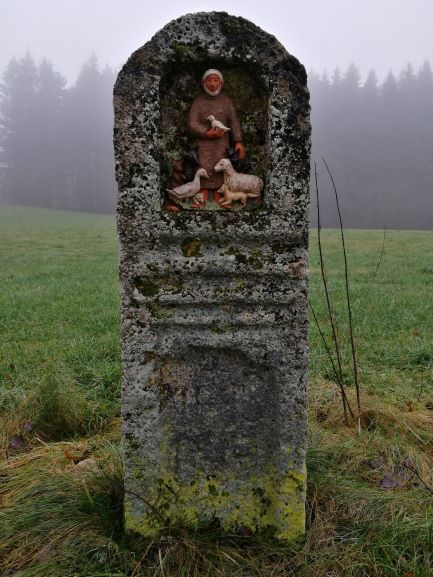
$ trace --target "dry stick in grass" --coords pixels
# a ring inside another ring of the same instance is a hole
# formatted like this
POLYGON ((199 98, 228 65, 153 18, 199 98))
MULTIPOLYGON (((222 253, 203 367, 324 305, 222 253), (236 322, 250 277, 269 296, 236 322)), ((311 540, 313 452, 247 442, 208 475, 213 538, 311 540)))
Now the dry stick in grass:
POLYGON ((383 237, 382 248, 378 263, 377 264, 376 268, 372 277, 370 280, 368 288, 370 288, 374 281, 376 277, 380 267, 383 258, 385 247, 386 232, 386 228, 384 228, 383 233, 383 237))
MULTIPOLYGON (((159 563, 161 571, 161 576, 164 577, 165 577, 164 569, 163 566, 163 562, 164 562, 162 558, 161 550, 162 549, 158 548, 158 555, 159 563)), ((165 561, 165 556, 164 559, 165 561)))
POLYGON ((337 332, 330 300, 325 269, 321 240, 321 230, 320 211, 319 192, 317 174, 317 167, 315 162, 314 164, 315 182, 316 194, 317 216, 318 245, 322 278, 326 300, 329 320, 332 328, 333 338, 336 353, 338 368, 338 382, 342 397, 344 416, 347 421, 347 409, 353 419, 354 415, 347 398, 344 388, 344 383, 340 351, 338 341, 337 332))
POLYGON ((412 473, 422 484, 433 496, 433 491, 432 487, 429 486, 421 476, 419 472, 410 460, 406 459, 402 462, 403 467, 404 467, 412 473))
MULTIPOLYGON (((421 382, 420 387, 417 398, 417 402, 420 402, 422 394, 423 394, 424 390, 425 369, 425 367, 424 366, 421 370, 421 382)), ((429 368, 430 366, 431 362, 428 366, 429 368)))
POLYGON ((152 540, 151 542, 138 562, 135 567, 130 577, 135 577, 139 571, 143 562, 149 553, 154 543, 152 540))
MULTIPOLYGON (((386 232, 386 228, 384 228, 383 233, 383 237, 381 253, 377 264, 374 272, 369 282, 368 286, 366 290, 368 291, 372 285, 376 278, 378 272, 381 265, 385 249, 386 232)), ((364 316, 367 318, 369 314, 373 307, 374 303, 371 303, 369 307, 364 311, 364 316)))
POLYGON ((126 490, 125 492, 132 495, 142 501, 146 506, 152 510, 152 511, 160 520, 165 522, 165 520, 163 516, 158 509, 142 496, 130 490, 126 490))
POLYGON ((348 312, 349 329, 351 344, 353 367, 356 393, 358 413, 358 425, 360 429, 361 404, 360 403, 360 389, 358 373, 358 368, 356 354, 356 348, 354 338, 352 311, 350 296, 347 259, 344 236, 344 232, 337 190, 332 174, 325 159, 322 156, 322 159, 326 168, 331 181, 335 196, 339 220, 341 234, 341 238, 344 260, 345 283, 346 293, 346 297, 348 312))
MULTIPOLYGON (((325 335, 321 329, 317 316, 313 307, 311 303, 309 303, 310 308, 313 315, 314 320, 320 335, 325 347, 328 356, 332 366, 335 377, 337 382, 339 382, 339 376, 330 350, 326 341, 325 335)), ((341 393, 347 404, 348 404, 348 400, 343 386, 341 389, 341 393)))

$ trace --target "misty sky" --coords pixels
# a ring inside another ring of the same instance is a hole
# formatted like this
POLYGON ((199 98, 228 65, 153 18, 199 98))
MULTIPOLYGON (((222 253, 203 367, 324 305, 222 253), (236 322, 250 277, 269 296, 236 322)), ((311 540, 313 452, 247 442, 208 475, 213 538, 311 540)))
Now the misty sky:
POLYGON ((433 0, 260 0, 182 0, 0 0, 0 71, 2 72, 13 55, 20 58, 28 47, 37 60, 45 56, 52 61, 56 69, 66 76, 73 83, 82 64, 94 52, 101 64, 118 69, 133 51, 150 39, 155 32, 172 19, 189 12, 220 10, 247 18, 278 38, 308 69, 331 72, 336 66, 344 70, 352 61, 359 65, 363 76, 373 67, 382 79, 391 67, 397 74, 410 61, 416 69, 428 58, 433 65, 433 0))

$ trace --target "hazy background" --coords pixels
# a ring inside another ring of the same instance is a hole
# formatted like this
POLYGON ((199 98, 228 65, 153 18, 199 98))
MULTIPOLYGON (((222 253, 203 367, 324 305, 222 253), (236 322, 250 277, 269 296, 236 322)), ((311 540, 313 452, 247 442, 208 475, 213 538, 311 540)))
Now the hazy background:
POLYGON ((298 0, 233 0, 229 1, 169 0, 0 0, 0 69, 4 69, 12 56, 21 56, 28 47, 37 60, 46 57, 52 61, 55 68, 71 82, 75 80, 82 64, 93 51, 103 66, 121 67, 131 52, 143 44, 167 22, 188 12, 222 10, 234 15, 246 17, 276 37, 309 69, 332 71, 335 67, 346 68, 355 61, 364 77, 372 67, 382 79, 390 68, 397 72, 409 61, 416 68, 433 54, 433 2, 429 0, 298 0))
MULTIPOLYGON (((111 142, 111 88, 117 72, 129 55, 169 21, 187 12, 221 10, 248 18, 281 41, 290 53, 300 59, 310 73, 310 89, 312 94, 313 160, 325 155, 338 183, 346 226, 410 228, 433 228, 433 80, 428 62, 433 59, 433 4, 431 0, 393 1, 318 0, 249 2, 201 1, 73 0, 0 0, 0 72, 4 73, 0 92, 0 172, 0 197, 3 201, 81 210, 113 211, 115 197, 111 142)), ((320 167, 320 178, 324 207, 324 225, 335 225, 334 210, 324 174, 320 167)))

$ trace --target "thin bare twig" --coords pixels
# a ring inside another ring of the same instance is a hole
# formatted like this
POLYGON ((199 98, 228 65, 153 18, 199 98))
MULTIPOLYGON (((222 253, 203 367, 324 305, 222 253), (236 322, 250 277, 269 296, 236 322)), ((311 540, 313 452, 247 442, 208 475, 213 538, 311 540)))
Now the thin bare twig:
MULTIPOLYGON (((313 315, 314 320, 320 335, 326 350, 328 356, 331 363, 334 374, 337 382, 339 382, 339 377, 330 348, 329 348, 324 334, 320 326, 317 316, 313 307, 311 303, 309 303, 310 308, 313 315)), ((341 389, 341 393, 344 397, 347 404, 348 400, 343 386, 341 389)))
POLYGON ((142 501, 147 507, 151 509, 154 514, 162 521, 165 522, 165 520, 163 516, 157 508, 153 505, 146 499, 133 491, 129 490, 125 490, 125 493, 128 493, 142 501))
MULTIPOLYGON (((158 556, 161 572, 161 576, 164 577, 165 577, 165 575, 163 563, 164 563, 162 557, 161 550, 162 549, 158 548, 158 556)), ((165 556, 164 559, 165 561, 165 556)))
POLYGON ((385 247, 386 232, 386 228, 384 228, 383 233, 383 237, 382 248, 381 252, 380 257, 373 275, 372 276, 369 283, 368 288, 370 288, 374 281, 376 277, 380 267, 383 258, 385 247))
POLYGON ((344 389, 344 383, 341 359, 340 351, 338 341, 337 332, 332 309, 329 294, 325 269, 321 240, 321 232, 320 209, 319 192, 317 174, 317 166, 314 162, 315 185, 316 191, 317 216, 318 245, 322 278, 326 300, 329 318, 332 330, 334 344, 336 353, 339 377, 338 381, 342 397, 344 416, 347 421, 347 410, 348 410, 353 419, 354 415, 347 398, 344 389))
MULTIPOLYGON (((422 394, 423 394, 424 390, 424 385, 425 369, 426 368, 422 367, 421 378, 421 383, 418 394, 417 398, 417 402, 420 402, 422 394)), ((429 364, 427 368, 431 365, 429 364)))
POLYGON ((417 478, 429 492, 433 495, 433 488, 428 485, 421 476, 415 466, 411 463, 407 464, 404 460, 402 463, 403 467, 404 467, 417 477, 417 478))
POLYGON ((351 344, 353 366, 356 394, 358 413, 358 426, 360 427, 361 404, 360 401, 360 389, 358 373, 358 367, 356 355, 356 349, 354 337, 352 310, 350 299, 349 281, 348 274, 348 270, 346 250, 345 246, 344 231, 341 214, 338 195, 333 176, 325 159, 322 157, 325 166, 331 181, 335 196, 340 226, 342 246, 344 259, 345 284, 346 292, 346 297, 348 312, 349 329, 351 344))
POLYGON ((313 305, 309 302, 309 306, 311 310, 316 326, 319 332, 319 334, 325 347, 329 360, 330 360, 336 381, 338 382, 339 378, 331 352, 326 341, 325 335, 321 329, 319 321, 314 309, 313 305))
MULTIPOLYGON (((381 253, 377 264, 374 272, 370 280, 366 290, 368 291, 371 287, 376 278, 378 272, 381 265, 384 254, 385 248, 386 232, 386 228, 384 228, 383 233, 383 237, 381 253)), ((364 318, 368 318, 369 315, 374 305, 378 305, 376 301, 372 301, 368 307, 368 308, 364 310, 364 318)))
POLYGON ((154 543, 152 540, 151 542, 138 562, 135 567, 133 571, 130 576, 131 577, 135 577, 140 569, 143 562, 147 556, 154 543))

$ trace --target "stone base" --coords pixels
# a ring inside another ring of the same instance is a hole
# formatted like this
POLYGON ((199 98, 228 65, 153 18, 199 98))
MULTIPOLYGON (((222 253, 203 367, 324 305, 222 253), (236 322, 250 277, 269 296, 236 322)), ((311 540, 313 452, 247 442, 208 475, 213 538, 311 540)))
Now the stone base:
POLYGON ((194 483, 182 484, 168 474, 161 478, 159 487, 146 494, 146 501, 159 503, 158 513, 150 510, 140 498, 127 495, 125 501, 125 528, 149 536, 156 535, 162 528, 187 526, 193 528, 200 528, 217 519, 225 532, 234 533, 242 529, 255 534, 263 534, 283 540, 293 540, 305 532, 305 516, 304 499, 307 474, 293 471, 286 474, 283 479, 277 480, 275 474, 268 472, 257 478, 226 480, 222 481, 216 477, 198 476, 194 483))

